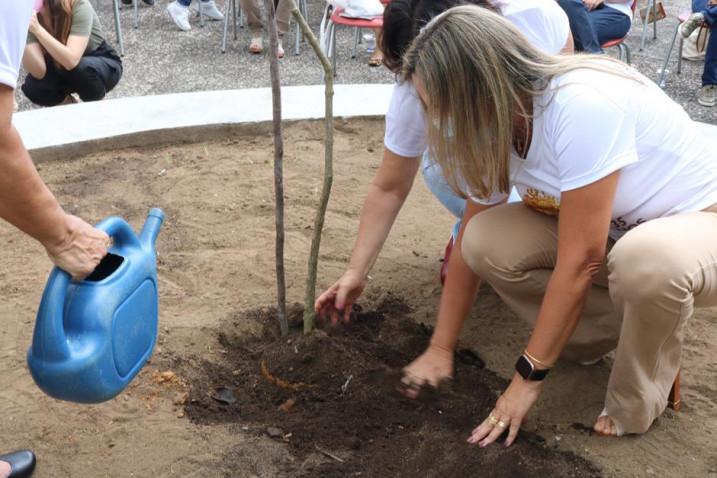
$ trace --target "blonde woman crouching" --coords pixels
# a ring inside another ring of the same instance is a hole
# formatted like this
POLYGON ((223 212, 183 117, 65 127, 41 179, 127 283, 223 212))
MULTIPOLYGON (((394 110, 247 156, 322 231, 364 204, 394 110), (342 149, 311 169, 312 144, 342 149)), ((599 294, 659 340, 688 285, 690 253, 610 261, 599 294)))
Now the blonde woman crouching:
MULTIPOLYGON (((468 441, 486 447, 509 428, 507 446, 514 440, 521 423, 541 391, 544 376, 560 356, 584 362, 594 361, 616 348, 616 355, 606 392, 605 407, 593 427, 602 434, 644 433, 667 406, 668 393, 679 369, 684 328, 695 307, 717 305, 717 147, 708 145, 686 113, 654 84, 625 65, 603 57, 546 55, 531 45, 508 21, 485 9, 467 6, 451 9, 428 24, 407 53, 404 62, 404 77, 415 84, 427 111, 431 148, 453 189, 470 197, 456 249, 448 269, 457 269, 448 280, 462 280, 461 293, 442 297, 440 315, 468 314, 480 278, 488 282, 516 314, 535 325, 525 351, 516 364, 516 374, 491 413, 472 433, 468 441), (503 204, 513 186, 519 191, 524 203, 503 204)), ((430 347, 453 347, 434 334, 430 347)), ((410 387, 421 386, 407 377, 403 382, 410 387)))

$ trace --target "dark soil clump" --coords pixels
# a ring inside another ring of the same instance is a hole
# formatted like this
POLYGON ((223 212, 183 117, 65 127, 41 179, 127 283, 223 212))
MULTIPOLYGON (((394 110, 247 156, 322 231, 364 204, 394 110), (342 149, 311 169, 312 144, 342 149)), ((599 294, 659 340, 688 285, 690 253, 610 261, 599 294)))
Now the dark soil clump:
MULTIPOLYGON (((495 445, 485 449, 469 446, 465 441, 472 429, 492 409, 498 394, 507 383, 486 369, 478 355, 468 350, 458 353, 454 382, 443 389, 423 394, 418 400, 407 399, 396 391, 401 369, 424 350, 430 337, 430 329, 407 318, 409 310, 400 300, 388 297, 373 311, 357 311, 350 324, 316 331, 308 337, 300 334, 301 307, 292 308, 292 336, 282 339, 275 333, 274 312, 270 309, 252 312, 253 318, 264 322, 266 331, 262 337, 242 338, 223 335, 218 339, 226 357, 222 364, 203 363, 200 369, 186 370, 192 390, 185 410, 190 419, 205 424, 232 422, 251 425, 251 429, 286 443, 295 459, 285 471, 287 476, 348 477, 457 477, 480 476, 503 477, 594 477, 602 475, 594 465, 572 454, 551 449, 541 437, 523 432, 511 448, 495 445), (231 397, 227 400, 216 399, 218 394, 231 397)), ((231 454, 226 457, 225 469, 231 470, 231 454)))

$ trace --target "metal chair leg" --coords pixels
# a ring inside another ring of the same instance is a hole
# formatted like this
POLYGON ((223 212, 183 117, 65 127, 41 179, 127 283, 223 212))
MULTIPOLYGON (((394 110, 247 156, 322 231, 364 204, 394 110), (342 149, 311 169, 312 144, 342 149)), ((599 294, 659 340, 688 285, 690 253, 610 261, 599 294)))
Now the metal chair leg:
POLYGON ((667 55, 664 62, 660 76, 658 82, 659 87, 664 89, 666 85, 667 69, 669 62, 679 31, 680 24, 678 24, 675 29, 672 40, 670 44, 667 55))
POLYGON ((648 25, 647 21, 648 21, 650 7, 654 4, 654 0, 648 0, 647 3, 647 10, 648 12, 642 22, 642 26, 640 46, 640 52, 644 49, 648 25))
POLYGON ((139 25, 139 0, 133 0, 134 20, 134 28, 137 29, 139 25))
POLYGON ((119 4, 119 0, 113 0, 114 19, 116 32, 117 41, 119 48, 120 56, 124 56, 125 51, 124 50, 123 38, 122 33, 120 19, 119 4))
POLYGON ((681 34, 680 36, 679 34, 678 54, 677 75, 681 74, 682 56, 683 47, 684 39, 681 34))
POLYGON ((331 42, 332 58, 332 66, 334 77, 337 77, 336 63, 336 29, 334 25, 332 23, 332 38, 331 42))
POLYGON ((234 40, 236 41, 238 38, 237 14, 237 8, 239 9, 240 20, 239 21, 241 26, 242 19, 243 15, 243 10, 241 9, 241 5, 237 6, 237 0, 231 0, 233 5, 232 11, 233 13, 233 30, 234 40))
POLYGON ((226 51, 227 38, 228 34, 228 28, 230 15, 233 5, 233 0, 228 0, 225 15, 223 29, 223 33, 221 47, 221 53, 225 53, 226 51))
POLYGON ((358 27, 354 28, 354 40, 351 59, 355 59, 357 55, 357 51, 359 40, 360 34, 360 30, 358 27))
POLYGON ((198 10, 200 21, 200 27, 202 27, 202 29, 205 25, 204 21, 203 8, 203 0, 196 0, 199 2, 198 5, 198 10))
POLYGON ((654 41, 657 37, 657 10, 656 6, 657 0, 651 0, 652 2, 653 19, 655 20, 653 23, 653 39, 654 41))
POLYGON ((631 57, 629 48, 626 44, 622 43, 621 42, 618 46, 619 56, 619 60, 623 61, 629 65, 631 64, 631 57))

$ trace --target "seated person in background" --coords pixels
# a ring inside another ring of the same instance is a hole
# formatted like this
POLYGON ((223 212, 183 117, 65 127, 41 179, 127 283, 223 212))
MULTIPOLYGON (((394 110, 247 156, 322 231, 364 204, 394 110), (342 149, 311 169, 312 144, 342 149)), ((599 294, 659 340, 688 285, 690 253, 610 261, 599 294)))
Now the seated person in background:
MULTIPOLYGON (((152 6, 155 4, 155 0, 143 0, 144 3, 150 6, 152 6)), ((133 0, 122 0, 122 3, 126 5, 131 5, 133 4, 133 0)))
POLYGON ((28 74, 22 87, 22 91, 33 103, 43 106, 53 106, 77 101, 70 95, 76 92, 83 101, 95 101, 100 100, 117 85, 122 75, 123 69, 121 60, 117 53, 104 39, 100 22, 89 0, 45 0, 42 9, 37 13, 32 14, 27 43, 23 58, 23 65, 28 74))
MULTIPOLYGON (((248 48, 251 53, 258 54, 263 53, 262 20, 260 6, 261 0, 241 0, 241 6, 247 17, 247 23, 251 32, 251 40, 248 48)), ((291 14, 290 3, 284 0, 275 0, 277 29, 279 38, 278 53, 278 58, 283 58, 284 53, 282 40, 285 33, 289 31, 290 26, 289 23, 291 14)))
POLYGON ((568 17, 575 45, 575 50, 590 53, 603 53, 601 45, 609 41, 625 37, 631 28, 632 20, 632 13, 631 6, 634 0, 556 0, 568 17))
MULTIPOLYGON (((191 26, 189 22, 190 5, 192 0, 176 0, 167 5, 167 11, 174 22, 180 30, 187 31, 191 31, 191 26)), ((198 0, 196 8, 192 8, 198 15, 199 7, 203 15, 212 20, 220 21, 224 19, 224 15, 217 7, 214 0, 198 0)))
POLYGON ((710 28, 711 34, 705 52, 705 64, 702 79, 702 87, 698 95, 698 104, 709 107, 717 105, 717 34, 713 31, 717 22, 717 0, 692 0, 692 11, 694 12, 680 27, 680 33, 684 38, 688 38, 693 31, 704 23, 710 28))

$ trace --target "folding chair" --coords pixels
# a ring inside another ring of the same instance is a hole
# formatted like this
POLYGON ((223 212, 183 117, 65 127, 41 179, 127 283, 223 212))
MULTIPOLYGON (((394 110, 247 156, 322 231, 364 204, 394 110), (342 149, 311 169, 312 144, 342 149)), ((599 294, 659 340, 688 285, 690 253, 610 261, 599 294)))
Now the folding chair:
MULTIPOLYGON (((624 61, 629 65, 631 62, 631 56, 629 48, 624 42, 629 34, 629 32, 622 38, 608 41, 601 45, 603 49, 611 47, 617 47, 619 52, 618 55, 619 60, 624 61)), ((637 0, 633 0, 631 5, 631 9, 634 16, 636 8, 637 0)), ((645 29, 643 23, 643 42, 644 38, 645 29)), ((650 2, 654 2, 654 0, 648 0, 648 7, 650 2)))
MULTIPOLYGON (((677 74, 681 74, 682 54, 683 44, 684 40, 681 34, 679 33, 680 27, 689 17, 693 13, 690 11, 686 11, 677 16, 679 22, 674 31, 673 38, 662 68, 658 82, 659 87, 665 89, 667 78, 667 67, 673 51, 675 43, 679 35, 678 57, 677 70, 677 74)), ((707 24, 703 23, 699 28, 707 28, 707 24)))
POLYGON ((380 29, 383 25, 383 15, 377 16, 371 19, 346 18, 340 15, 345 11, 341 8, 332 9, 331 5, 327 5, 321 24, 321 42, 322 48, 332 62, 332 67, 334 72, 334 76, 337 76, 336 67, 336 26, 340 25, 354 28, 354 41, 352 53, 352 58, 355 58, 357 54, 357 48, 360 41, 360 33, 361 29, 380 29))

